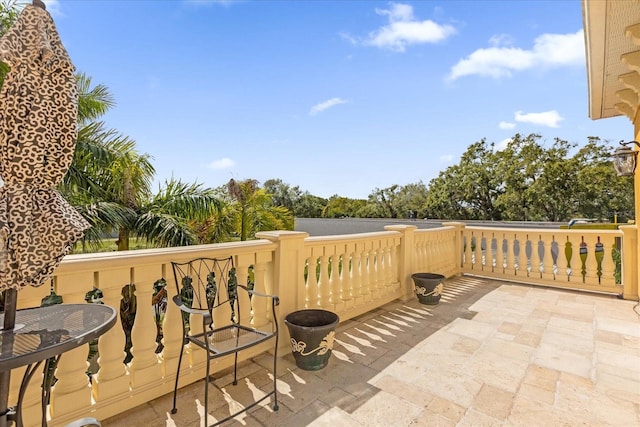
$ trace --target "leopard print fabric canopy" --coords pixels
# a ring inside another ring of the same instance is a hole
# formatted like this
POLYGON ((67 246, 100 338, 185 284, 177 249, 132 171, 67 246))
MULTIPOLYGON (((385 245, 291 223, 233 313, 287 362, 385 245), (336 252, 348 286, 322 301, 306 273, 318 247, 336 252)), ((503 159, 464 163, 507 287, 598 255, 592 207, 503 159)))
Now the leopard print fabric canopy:
POLYGON ((45 9, 29 5, 24 8, 16 22, 0 40, 0 59, 11 67, 0 92, 0 176, 4 184, 0 189, 0 290, 21 288, 28 285, 40 286, 50 279, 55 269, 89 225, 84 219, 55 189, 66 173, 73 159, 77 134, 77 90, 73 66, 61 41, 51 17, 45 9))

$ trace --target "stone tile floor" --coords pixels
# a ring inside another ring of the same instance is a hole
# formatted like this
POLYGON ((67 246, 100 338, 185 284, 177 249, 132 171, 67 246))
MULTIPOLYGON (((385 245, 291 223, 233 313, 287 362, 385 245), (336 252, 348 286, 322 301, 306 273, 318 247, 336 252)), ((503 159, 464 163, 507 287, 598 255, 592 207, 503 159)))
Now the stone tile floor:
MULTIPOLYGON (((274 413, 269 406, 257 406, 226 425, 263 426, 579 426, 640 426, 640 315, 635 302, 618 300, 614 297, 528 286, 465 276, 447 280, 441 303, 436 306, 421 305, 415 300, 395 302, 339 325, 329 366, 319 371, 311 372, 297 368, 290 353, 280 358, 278 380, 280 410, 274 413)), ((202 400, 204 384, 200 381, 179 391, 179 413, 170 415, 171 395, 167 395, 103 422, 103 426, 170 426, 187 427, 204 425, 202 400)), ((248 404, 270 386, 269 357, 259 357, 242 365, 242 373, 246 378, 233 387, 229 373, 213 380, 217 388, 211 388, 209 424, 225 417, 235 405, 248 404)))

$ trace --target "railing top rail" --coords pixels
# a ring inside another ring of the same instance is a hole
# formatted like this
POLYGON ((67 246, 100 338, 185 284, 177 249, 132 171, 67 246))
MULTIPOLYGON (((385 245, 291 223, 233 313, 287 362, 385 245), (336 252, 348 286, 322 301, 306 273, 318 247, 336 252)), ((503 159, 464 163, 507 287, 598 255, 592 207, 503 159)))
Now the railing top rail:
POLYGON ((168 262, 172 260, 202 256, 224 256, 245 254, 257 252, 274 251, 277 247, 276 243, 261 239, 238 242, 229 242, 212 244, 177 247, 121 251, 69 255, 64 258, 55 274, 63 274, 80 268, 93 269, 100 269, 115 268, 132 265, 141 265, 168 262))
POLYGON ((592 229, 559 229, 525 228, 488 227, 474 226, 468 226, 463 229, 465 230, 476 231, 474 230, 483 231, 487 230, 494 231, 516 233, 522 233, 526 232, 530 233, 547 234, 556 234, 560 233, 575 234, 588 234, 611 235, 622 236, 623 232, 620 230, 592 229))
POLYGON ((444 225, 443 226, 435 228, 421 229, 417 229, 416 228, 415 233, 436 233, 441 232, 444 230, 454 230, 458 228, 454 226, 444 225))
POLYGON ((341 235, 323 236, 314 236, 305 238, 305 244, 314 244, 330 243, 346 241, 361 241, 374 239, 378 238, 399 236, 401 233, 397 231, 381 231, 377 232, 359 233, 341 235))

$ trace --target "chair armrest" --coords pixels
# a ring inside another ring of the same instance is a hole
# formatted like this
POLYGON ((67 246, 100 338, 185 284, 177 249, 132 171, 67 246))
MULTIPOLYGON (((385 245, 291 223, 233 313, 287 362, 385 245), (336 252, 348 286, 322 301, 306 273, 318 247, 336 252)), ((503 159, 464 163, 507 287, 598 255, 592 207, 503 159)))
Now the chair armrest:
POLYGON ((209 311, 205 309, 196 309, 186 306, 179 295, 175 295, 172 299, 181 311, 191 314, 201 315, 209 317, 209 311))
POLYGON ((240 288, 244 289, 247 293, 251 295, 255 295, 261 297, 272 298, 274 302, 275 305, 279 305, 279 297, 276 295, 266 294, 255 291, 250 289, 244 285, 237 284, 239 285, 236 285, 240 288))

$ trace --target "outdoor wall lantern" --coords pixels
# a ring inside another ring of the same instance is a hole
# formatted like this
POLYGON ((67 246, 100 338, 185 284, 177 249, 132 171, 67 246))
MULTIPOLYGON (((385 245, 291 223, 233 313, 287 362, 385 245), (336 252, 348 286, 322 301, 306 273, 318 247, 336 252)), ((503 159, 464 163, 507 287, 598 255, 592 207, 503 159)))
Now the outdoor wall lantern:
POLYGON ((614 169, 615 169, 618 176, 633 176, 636 166, 638 150, 633 150, 627 146, 633 144, 640 149, 640 142, 634 141, 624 142, 620 141, 620 147, 616 149, 612 156, 614 169))

